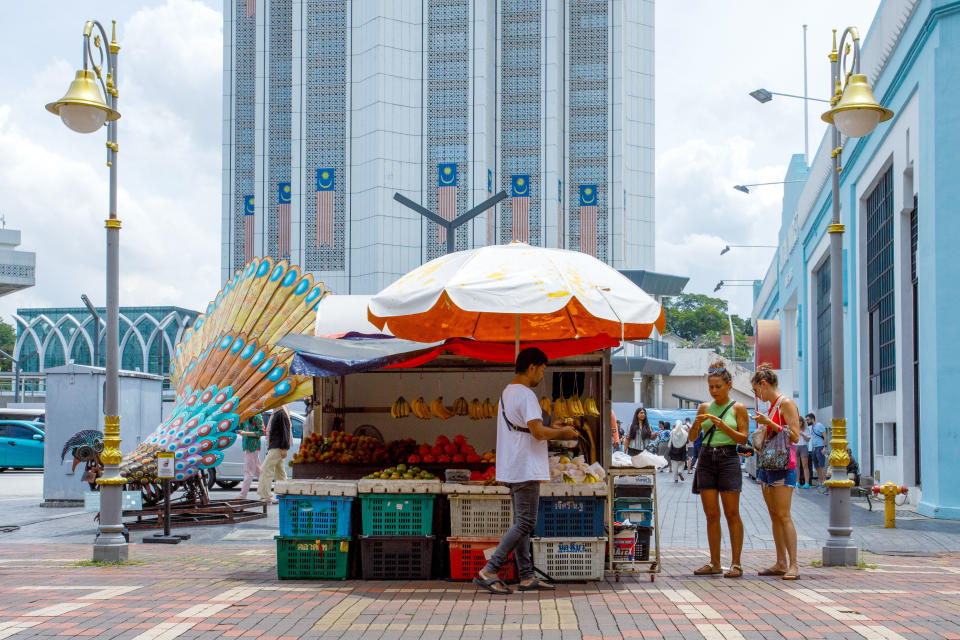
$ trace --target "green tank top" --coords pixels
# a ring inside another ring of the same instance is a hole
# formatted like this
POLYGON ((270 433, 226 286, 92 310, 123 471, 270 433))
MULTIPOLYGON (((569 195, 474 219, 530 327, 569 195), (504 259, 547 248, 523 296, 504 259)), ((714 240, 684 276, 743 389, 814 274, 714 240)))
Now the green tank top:
MULTIPOLYGON (((709 446, 717 446, 736 445, 737 443, 725 432, 717 428, 712 435, 709 442, 709 446)), ((733 406, 723 415, 723 422, 730 426, 734 431, 738 430, 738 426, 733 406)), ((719 406, 713 401, 706 412, 717 417, 728 405, 719 406)), ((706 433, 713 425, 712 420, 705 420, 701 425, 701 431, 704 435, 704 446, 707 446, 706 433)), ((731 400, 729 404, 731 405, 735 402, 731 400)))

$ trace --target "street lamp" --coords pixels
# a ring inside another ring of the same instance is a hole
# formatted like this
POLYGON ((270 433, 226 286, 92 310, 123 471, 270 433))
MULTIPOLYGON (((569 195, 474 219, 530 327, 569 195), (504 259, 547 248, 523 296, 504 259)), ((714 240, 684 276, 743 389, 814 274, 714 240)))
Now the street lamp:
POLYGON ((743 184, 734 185, 733 188, 736 190, 746 194, 750 193, 749 187, 788 184, 793 183, 806 182, 806 180, 791 180, 787 181, 781 181, 761 183, 743 184))
POLYGON ((118 153, 116 120, 121 116, 117 110, 118 90, 117 56, 120 49, 116 39, 116 24, 113 20, 112 36, 109 41, 104 27, 97 21, 86 21, 83 31, 83 67, 77 74, 63 98, 46 106, 47 110, 60 117, 69 128, 80 133, 92 133, 107 125, 107 165, 109 169, 109 209, 106 227, 106 355, 104 398, 104 449, 100 457, 104 465, 103 476, 96 481, 101 487, 101 504, 99 530, 94 543, 93 561, 120 562, 128 559, 128 546, 122 534, 121 512, 122 490, 125 480, 119 475, 119 465, 122 460, 118 404, 119 370, 119 234, 121 223, 117 216, 117 165, 118 153), (106 78, 100 71, 106 61, 106 78), (100 59, 94 64, 94 50, 100 59))
POLYGON ((726 286, 727 287, 741 286, 746 287, 753 287, 757 280, 752 280, 742 279, 738 280, 734 279, 735 280, 722 280, 718 282, 714 289, 714 292, 718 292, 722 288, 726 286))
POLYGON ((724 255, 730 251, 731 247, 738 248, 777 248, 777 245, 746 245, 734 244, 732 245, 728 244, 721 250, 720 255, 724 255))
POLYGON ((891 119, 894 113, 876 102, 865 75, 860 74, 860 37, 857 28, 849 27, 842 34, 838 51, 835 29, 833 32, 833 48, 829 56, 831 67, 832 108, 821 116, 824 121, 832 125, 832 221, 828 228, 830 236, 831 292, 832 424, 829 461, 832 470, 831 479, 825 483, 830 488, 829 537, 822 551, 822 563, 827 566, 841 566, 857 564, 857 549, 851 542, 852 528, 850 524, 850 488, 855 483, 848 479, 846 469, 849 463, 847 451, 844 386, 843 277, 842 240, 844 226, 840 221, 840 157, 842 149, 840 136, 859 137, 869 134, 879 123, 891 119), (849 34, 852 42, 852 72, 846 71, 846 57, 851 51, 851 44, 844 50, 844 42, 849 34))

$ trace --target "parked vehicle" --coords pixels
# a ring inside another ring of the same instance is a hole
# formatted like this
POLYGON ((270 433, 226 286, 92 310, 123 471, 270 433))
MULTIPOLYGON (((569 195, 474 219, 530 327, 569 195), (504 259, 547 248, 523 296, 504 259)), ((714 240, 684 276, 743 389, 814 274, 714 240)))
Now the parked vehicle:
POLYGON ((10 420, 32 422, 41 428, 45 428, 45 409, 22 409, 0 408, 0 420, 10 420))
POLYGON ((0 420, 0 472, 8 469, 43 468, 44 460, 44 431, 37 423, 21 420, 0 420))
MULTIPOLYGON (((214 469, 208 470, 209 485, 210 489, 215 485, 221 488, 228 489, 236 488, 243 479, 244 455, 239 439, 224 452, 224 460, 214 469)), ((305 417, 300 414, 291 412, 292 444, 286 460, 290 460, 299 450, 305 417)), ((261 440, 260 460, 264 460, 266 453, 267 440, 264 436, 261 440)), ((265 426, 269 424, 270 412, 263 414, 265 426)))

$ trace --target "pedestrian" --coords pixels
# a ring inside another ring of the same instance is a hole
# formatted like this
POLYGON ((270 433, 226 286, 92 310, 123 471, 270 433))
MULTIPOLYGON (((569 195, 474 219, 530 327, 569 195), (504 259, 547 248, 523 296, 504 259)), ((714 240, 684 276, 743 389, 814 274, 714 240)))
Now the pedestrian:
POLYGON ((261 438, 264 434, 264 424, 261 416, 258 412, 243 422, 237 432, 242 438, 241 447, 244 453, 244 460, 243 479, 239 495, 239 499, 247 499, 250 486, 253 479, 259 476, 261 467, 259 455, 261 447, 261 438))
POLYGON ((658 430, 655 441, 658 455, 666 460, 666 464, 659 469, 660 473, 668 470, 670 464, 669 460, 670 436, 670 428, 667 422, 660 420, 658 430))
POLYGON ((823 486, 826 480, 827 465, 826 442, 829 437, 828 430, 821 422, 817 421, 814 413, 808 413, 806 417, 807 424, 810 425, 811 431, 810 449, 817 475, 819 485, 823 486))
POLYGON ((798 460, 798 472, 802 470, 803 476, 803 483, 802 485, 798 474, 796 486, 799 489, 810 489, 810 442, 812 438, 812 431, 807 421, 800 422, 800 438, 796 445, 796 449, 798 460))
POLYGON ((708 386, 713 402, 700 404, 688 438, 694 440, 702 435, 703 442, 693 480, 693 493, 699 493, 707 522, 707 534, 710 552, 710 563, 694 571, 694 575, 722 575, 726 578, 740 578, 743 574, 741 559, 744 532, 739 510, 739 502, 742 485, 742 474, 736 445, 748 442, 749 420, 745 406, 730 399, 729 394, 732 387, 732 376, 723 362, 716 362, 708 367, 708 386), (724 573, 721 564, 721 505, 729 529, 732 560, 730 570, 724 573))
POLYGON ((646 448, 653 436, 653 430, 650 426, 645 408, 639 407, 635 412, 628 430, 625 442, 625 450, 631 456, 637 455, 646 448), (640 442, 640 447, 634 446, 640 442))
POLYGON ((758 454, 758 477, 771 520, 777 557, 776 563, 772 567, 758 572, 762 576, 780 576, 784 580, 796 580, 798 576, 797 547, 796 531, 791 515, 791 503, 796 480, 796 463, 795 444, 800 438, 800 414, 794 402, 780 394, 778 387, 778 379, 770 364, 761 364, 750 381, 757 399, 771 404, 766 415, 756 412, 753 416, 759 428, 766 428, 763 444, 758 454))
POLYGON ((530 552, 530 537, 534 532, 538 513, 540 484, 550 480, 547 441, 551 439, 577 439, 577 431, 571 427, 544 427, 537 395, 531 389, 541 384, 548 361, 546 355, 538 348, 526 348, 517 355, 514 378, 501 395, 497 420, 497 445, 498 459, 496 479, 509 488, 513 510, 513 525, 504 535, 493 554, 472 582, 493 594, 508 594, 513 592, 497 575, 513 552, 517 564, 520 581, 517 589, 523 591, 556 589, 553 585, 541 582, 536 578, 530 552))
POLYGON ((268 434, 267 453, 261 469, 257 493, 259 498, 275 505, 278 501, 272 492, 272 482, 286 480, 287 478, 284 462, 292 443, 291 424, 287 407, 283 405, 274 411, 270 418, 267 430, 268 434))
POLYGON ((669 443, 670 447, 669 452, 669 457, 675 482, 679 482, 685 480, 682 471, 686 462, 686 456, 687 444, 689 443, 688 434, 681 420, 676 420, 673 429, 671 430, 669 443))
POLYGON ((316 415, 315 411, 316 405, 310 395, 304 399, 305 411, 306 411, 302 427, 302 439, 306 439, 307 437, 315 432, 315 419, 316 415))
POLYGON ((613 446, 613 451, 619 450, 619 446, 621 441, 619 434, 620 432, 619 427, 619 423, 616 418, 615 413, 611 406, 611 434, 613 446))
POLYGON ((625 442, 625 432, 622 426, 622 422, 620 420, 616 420, 616 425, 619 438, 619 444, 616 448, 617 451, 623 451, 626 449, 622 446, 625 442))

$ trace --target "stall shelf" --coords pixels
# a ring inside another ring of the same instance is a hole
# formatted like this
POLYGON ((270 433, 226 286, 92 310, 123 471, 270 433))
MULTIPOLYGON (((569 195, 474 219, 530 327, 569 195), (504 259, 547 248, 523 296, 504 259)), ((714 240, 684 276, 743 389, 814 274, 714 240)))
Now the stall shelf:
POLYGON ((639 575, 646 574, 650 576, 650 582, 654 581, 656 575, 662 571, 659 534, 658 505, 656 485, 657 474, 655 468, 609 467, 607 471, 606 484, 607 489, 606 512, 607 522, 612 524, 614 520, 614 503, 615 482, 616 478, 650 478, 653 517, 652 528, 652 541, 648 560, 636 560, 636 556, 631 560, 614 560, 613 554, 614 544, 614 531, 611 525, 608 530, 608 547, 611 551, 608 562, 608 569, 615 573, 615 579, 619 581, 620 575, 639 575))

